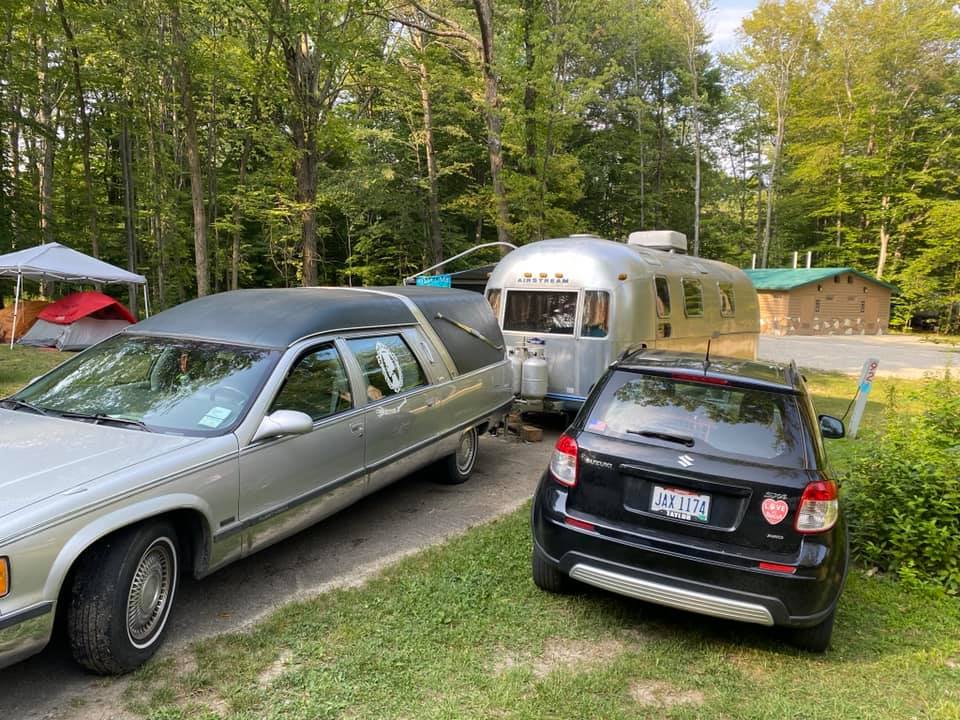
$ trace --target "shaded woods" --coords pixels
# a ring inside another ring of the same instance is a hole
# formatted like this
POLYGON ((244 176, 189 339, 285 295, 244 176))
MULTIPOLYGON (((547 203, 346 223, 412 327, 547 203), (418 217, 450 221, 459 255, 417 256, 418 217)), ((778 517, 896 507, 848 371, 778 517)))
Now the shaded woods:
POLYGON ((620 238, 635 229, 671 228, 685 232, 703 255, 747 266, 754 252, 769 266, 786 265, 792 252, 812 250, 820 266, 852 265, 900 286, 900 319, 923 312, 945 329, 960 326, 960 257, 958 16, 942 0, 837 0, 825 6, 802 0, 762 3, 744 23, 737 49, 721 57, 709 46, 710 7, 700 0, 416 0, 235 0, 93 0, 7 0, 0 8, 0 253, 55 240, 149 276, 156 308, 232 287, 389 283, 477 243, 499 239, 522 243, 578 231, 620 238))

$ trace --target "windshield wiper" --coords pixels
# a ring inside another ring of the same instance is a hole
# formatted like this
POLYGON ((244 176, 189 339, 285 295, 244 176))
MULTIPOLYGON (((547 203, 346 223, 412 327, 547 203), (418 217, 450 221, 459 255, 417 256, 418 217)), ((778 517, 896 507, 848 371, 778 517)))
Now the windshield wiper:
POLYGON ((625 431, 629 434, 633 434, 681 444, 690 447, 694 447, 695 441, 693 437, 688 436, 657 431, 640 429, 639 430, 629 429, 625 431))
POLYGON ((153 432, 146 424, 139 420, 113 416, 101 413, 86 413, 71 411, 60 411, 60 416, 65 418, 91 421, 95 424, 115 424, 133 427, 148 432, 153 432))
POLYGON ((23 400, 13 397, 3 398, 2 402, 11 404, 15 408, 21 408, 26 409, 41 415, 51 415, 50 411, 23 400))

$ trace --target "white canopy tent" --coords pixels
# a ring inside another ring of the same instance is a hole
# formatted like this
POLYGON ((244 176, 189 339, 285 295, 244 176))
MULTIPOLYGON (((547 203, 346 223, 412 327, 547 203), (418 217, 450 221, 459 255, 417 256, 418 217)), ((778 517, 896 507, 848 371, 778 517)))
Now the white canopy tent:
POLYGON ((11 348, 14 342, 19 311, 23 279, 42 281, 47 280, 82 283, 87 282, 106 284, 135 284, 143 286, 145 314, 149 317, 149 304, 147 280, 144 276, 127 271, 57 243, 49 243, 0 256, 0 277, 16 277, 16 285, 11 348))

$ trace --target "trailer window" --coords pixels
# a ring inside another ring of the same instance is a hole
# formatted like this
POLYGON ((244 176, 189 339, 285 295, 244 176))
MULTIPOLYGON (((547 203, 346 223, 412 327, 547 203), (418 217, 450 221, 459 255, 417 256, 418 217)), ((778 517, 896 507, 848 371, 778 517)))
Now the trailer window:
POLYGON ((681 280, 684 294, 685 314, 688 317, 703 316, 703 293, 701 281, 694 279, 684 278, 681 280))
POLYGON ((572 335, 574 333, 577 298, 577 292, 523 291, 510 290, 507 295, 503 329, 509 331, 514 331, 572 335))
POLYGON ((487 291, 486 296, 495 317, 499 320, 500 312, 501 289, 492 289, 487 291))
POLYGON ((584 291, 584 307, 581 331, 581 337, 606 337, 609 329, 609 293, 602 291, 584 291))
POLYGON ((655 279, 656 299, 657 311, 658 317, 669 317, 671 312, 671 307, 669 286, 667 278, 658 276, 655 279))
POLYGON ((734 289, 732 283, 720 281, 717 283, 719 294, 721 315, 725 317, 732 317, 735 313, 735 304, 734 289))

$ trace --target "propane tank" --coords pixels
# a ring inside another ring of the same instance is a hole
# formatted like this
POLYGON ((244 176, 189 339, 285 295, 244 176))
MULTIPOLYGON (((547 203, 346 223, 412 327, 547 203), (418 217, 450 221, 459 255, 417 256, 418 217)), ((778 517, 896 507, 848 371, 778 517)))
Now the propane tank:
POLYGON ((510 365, 512 381, 512 392, 515 396, 520 394, 521 388, 522 368, 525 356, 525 347, 522 345, 509 348, 508 353, 508 358, 510 365))
POLYGON ((521 394, 524 399, 542 400, 546 395, 548 383, 548 364, 544 357, 544 350, 542 346, 538 347, 532 343, 527 349, 528 355, 527 359, 523 361, 522 368, 521 394))

